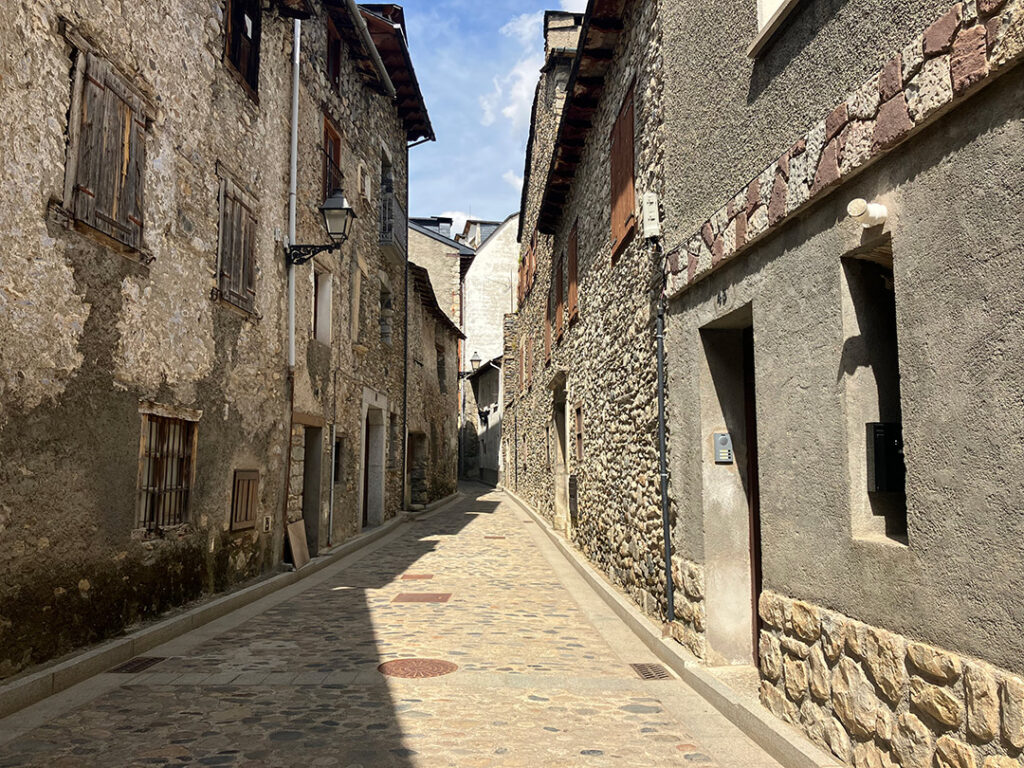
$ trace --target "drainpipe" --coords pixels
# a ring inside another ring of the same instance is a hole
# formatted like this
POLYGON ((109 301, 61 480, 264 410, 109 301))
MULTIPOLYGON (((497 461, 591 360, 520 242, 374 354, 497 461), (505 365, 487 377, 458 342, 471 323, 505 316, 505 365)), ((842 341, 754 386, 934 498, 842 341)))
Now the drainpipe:
MULTIPOLYGON (((298 150, 299 94, 301 27, 301 20, 295 19, 293 25, 292 90, 288 210, 288 245, 294 244, 296 239, 297 156, 298 150)), ((294 369, 295 363, 295 266, 288 262, 287 266, 288 314, 288 365, 290 371, 294 369)))
POLYGON ((666 384, 665 377, 664 331, 665 323, 665 297, 663 289, 659 298, 657 321, 657 380, 659 444, 659 466, 660 478, 666 583, 667 618, 670 625, 674 620, 674 589, 671 558, 672 554, 666 442, 665 391, 666 384))
POLYGON ((403 409, 402 418, 403 422, 402 429, 402 487, 401 504, 404 508, 406 501, 408 474, 408 387, 409 357, 409 265, 408 253, 406 253, 404 276, 404 325, 403 344, 404 348, 403 361, 403 409))
POLYGON ((376 70, 387 93, 393 100, 396 96, 396 90, 389 76, 375 44, 355 0, 346 0, 347 6, 357 32, 370 56, 376 70))
POLYGON ((329 522, 328 529, 327 546, 331 548, 333 533, 333 516, 335 497, 335 489, 336 477, 335 473, 336 463, 336 424, 332 424, 330 437, 331 443, 331 470, 330 474, 331 480, 329 494, 329 522))

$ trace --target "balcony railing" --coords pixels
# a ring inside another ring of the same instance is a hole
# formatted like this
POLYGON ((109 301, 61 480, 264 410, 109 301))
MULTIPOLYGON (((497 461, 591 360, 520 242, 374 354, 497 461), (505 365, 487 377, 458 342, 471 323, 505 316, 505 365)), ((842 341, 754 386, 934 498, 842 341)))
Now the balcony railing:
POLYGON ((380 207, 380 245, 394 250, 395 255, 404 258, 407 252, 408 226, 407 215, 400 203, 397 195, 392 192, 382 192, 380 207))

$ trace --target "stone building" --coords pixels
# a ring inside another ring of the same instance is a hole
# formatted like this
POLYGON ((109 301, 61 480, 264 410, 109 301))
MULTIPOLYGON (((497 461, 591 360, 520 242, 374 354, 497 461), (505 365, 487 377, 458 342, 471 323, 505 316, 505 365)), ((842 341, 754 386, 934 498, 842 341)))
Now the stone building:
POLYGON ((475 254, 474 248, 454 240, 454 234, 451 230, 452 219, 447 217, 409 218, 409 257, 412 262, 427 269, 440 307, 461 328, 464 322, 464 281, 475 254))
POLYGON ((519 249, 517 238, 519 213, 508 216, 503 222, 467 221, 461 240, 477 250, 465 280, 466 309, 465 314, 466 348, 461 372, 468 382, 461 403, 462 436, 460 449, 463 476, 496 485, 501 468, 500 438, 503 409, 500 395, 501 361, 503 354, 503 317, 516 309, 516 286, 519 249))
POLYGON ((669 494, 676 637, 710 665, 757 665, 763 704, 850 765, 1018 766, 1024 742, 1024 619, 1019 602, 1024 533, 1014 501, 1022 492, 1022 285, 1012 276, 1024 250, 1024 75, 1024 1, 819 3, 740 0, 718 3, 593 0, 570 51, 565 104, 550 95, 559 74, 548 16, 548 58, 538 91, 523 207, 521 304, 505 336, 507 485, 551 517, 587 555, 652 613, 665 616, 664 553, 659 505, 655 333, 659 293, 666 300, 669 494), (633 141, 627 164, 616 160, 616 146, 633 141), (551 325, 551 364, 540 349, 551 325))
POLYGON ((409 327, 408 446, 406 497, 407 508, 417 509, 429 502, 455 492, 457 485, 457 460, 459 379, 457 365, 458 346, 464 335, 439 306, 426 269, 410 263, 409 327))
POLYGON ((0 504, 0 677, 118 632, 128 624, 278 568, 286 552, 286 522, 314 553, 396 513, 402 500, 403 468, 383 461, 389 448, 404 460, 403 428, 407 142, 433 136, 409 60, 398 6, 362 7, 340 0, 183 0, 169 4, 52 1, 0 5, 0 178, 0 213, 7 246, 0 262, 0 504), (318 206, 338 189, 345 192, 358 217, 344 246, 291 269, 286 264, 284 243, 330 244, 318 206), (301 21, 298 78, 295 238, 288 238, 293 52, 298 17, 301 21), (289 300, 289 275, 295 278, 294 303, 289 300))

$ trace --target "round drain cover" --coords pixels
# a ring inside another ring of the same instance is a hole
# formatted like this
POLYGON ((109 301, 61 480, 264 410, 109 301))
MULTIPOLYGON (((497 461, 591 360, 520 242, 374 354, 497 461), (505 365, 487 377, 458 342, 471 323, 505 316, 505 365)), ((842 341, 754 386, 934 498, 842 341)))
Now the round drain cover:
POLYGON ((401 678, 427 678, 440 676, 452 673, 459 668, 456 664, 444 660, 411 658, 409 659, 400 659, 383 663, 378 666, 378 670, 384 675, 401 678))

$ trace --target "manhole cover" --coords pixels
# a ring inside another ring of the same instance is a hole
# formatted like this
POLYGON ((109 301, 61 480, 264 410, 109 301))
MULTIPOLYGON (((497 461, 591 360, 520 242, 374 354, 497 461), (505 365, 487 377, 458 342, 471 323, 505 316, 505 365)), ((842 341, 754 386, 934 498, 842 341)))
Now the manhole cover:
POLYGON ((136 657, 110 670, 111 673, 138 673, 146 670, 166 660, 167 657, 136 657))
POLYGON ((665 667, 659 664, 651 663, 635 663, 630 665, 640 678, 647 680, 672 680, 671 676, 665 667))
POLYGON ((448 661, 433 659, 401 659, 383 663, 378 666, 378 671, 387 676, 401 678, 428 678, 441 676, 452 673, 458 669, 457 665, 448 661))
POLYGON ((440 603, 447 603, 452 593, 400 593, 391 602, 440 603))

